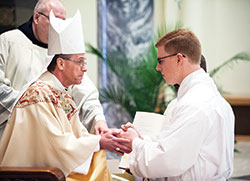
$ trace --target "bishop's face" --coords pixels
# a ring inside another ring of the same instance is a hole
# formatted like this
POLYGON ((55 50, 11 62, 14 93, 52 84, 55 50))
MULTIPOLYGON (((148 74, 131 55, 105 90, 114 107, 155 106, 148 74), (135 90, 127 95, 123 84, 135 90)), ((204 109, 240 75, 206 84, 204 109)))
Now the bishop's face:
POLYGON ((67 86, 81 84, 84 74, 87 71, 85 54, 83 53, 79 54, 73 54, 69 59, 65 59, 64 64, 65 62, 66 67, 63 71, 64 79, 64 86, 69 87, 67 86))

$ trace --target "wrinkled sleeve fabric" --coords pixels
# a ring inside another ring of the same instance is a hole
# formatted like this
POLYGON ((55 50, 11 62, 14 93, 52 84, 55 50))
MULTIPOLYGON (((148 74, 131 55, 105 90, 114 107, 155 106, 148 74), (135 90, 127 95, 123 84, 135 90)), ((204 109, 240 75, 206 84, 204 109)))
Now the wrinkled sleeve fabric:
POLYGON ((1 35, 0 36, 0 125, 4 123, 7 120, 11 110, 18 95, 18 92, 20 92, 14 89, 14 88, 10 86, 11 82, 5 75, 5 66, 8 60, 8 56, 10 47, 10 42, 8 42, 3 34, 1 35))
POLYGON ((16 29, 14 30, 8 31, 0 35, 0 116, 1 120, 6 120, 8 117, 10 111, 14 105, 13 104, 18 96, 18 92, 23 89, 24 86, 40 74, 47 61, 46 57, 47 53, 47 49, 33 44, 20 30, 16 29))
POLYGON ((151 138, 147 137, 146 139, 142 140, 137 138, 133 142, 132 148, 133 146, 132 158, 130 161, 130 168, 133 174, 139 177, 153 178, 172 177, 180 175, 187 171, 195 162, 200 150, 203 141, 206 128, 207 127, 206 120, 202 119, 206 116, 202 110, 199 110, 199 108, 190 106, 190 107, 178 107, 178 114, 174 118, 174 124, 170 124, 169 128, 161 133, 155 137, 151 138))

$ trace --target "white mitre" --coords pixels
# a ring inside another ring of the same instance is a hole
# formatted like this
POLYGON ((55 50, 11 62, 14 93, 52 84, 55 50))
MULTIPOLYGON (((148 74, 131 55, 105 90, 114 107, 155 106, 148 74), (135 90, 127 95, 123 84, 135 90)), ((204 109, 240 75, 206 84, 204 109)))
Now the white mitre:
POLYGON ((84 39, 83 35, 82 26, 81 16, 79 11, 77 9, 77 11, 73 18, 70 18, 63 20, 59 18, 55 17, 55 16, 52 10, 50 13, 50 23, 48 41, 48 55, 63 54, 74 54, 85 53, 84 39))
MULTIPOLYGON (((47 62, 46 64, 37 76, 25 85, 24 85, 22 89, 19 93, 12 107, 10 113, 13 109, 17 102, 30 85, 34 82, 46 71, 48 66, 51 61, 51 60, 55 54, 74 54, 85 53, 85 49, 84 42, 82 27, 81 16, 79 11, 77 11, 74 17, 64 20, 55 17, 53 12, 51 10, 50 15, 50 25, 49 29, 48 48, 48 55, 50 55, 46 57, 47 62)), ((6 82, 6 79, 2 81, 6 82)))

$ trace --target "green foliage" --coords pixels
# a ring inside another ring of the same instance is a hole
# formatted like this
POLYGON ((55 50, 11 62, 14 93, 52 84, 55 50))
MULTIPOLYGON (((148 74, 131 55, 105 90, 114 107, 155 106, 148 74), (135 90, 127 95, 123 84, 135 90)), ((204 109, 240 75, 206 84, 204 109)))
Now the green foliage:
MULTIPOLYGON (((100 101, 109 105, 114 104, 118 105, 129 113, 131 117, 134 117, 136 111, 140 111, 155 112, 163 113, 166 107, 166 104, 163 96, 159 103, 158 97, 161 91, 163 94, 166 86, 165 82, 162 77, 160 72, 156 71, 157 61, 157 51, 154 45, 154 42, 166 33, 172 31, 172 30, 181 28, 183 26, 181 22, 177 22, 174 26, 170 27, 163 26, 159 28, 155 36, 155 40, 153 40, 150 45, 149 50, 145 55, 141 55, 134 59, 131 59, 122 52, 117 51, 109 52, 107 57, 105 59, 100 51, 89 44, 87 46, 87 52, 94 54, 103 61, 106 61, 108 67, 116 76, 118 81, 118 85, 111 83, 106 88, 100 89, 100 101), (160 106, 158 111, 155 109, 160 106)), ((173 86, 168 86, 173 90, 173 86)))
MULTIPOLYGON (((209 75, 213 78, 218 72, 224 68, 227 68, 231 66, 229 65, 233 65, 239 62, 240 61, 246 61, 250 62, 250 55, 248 53, 244 52, 239 52, 241 53, 238 53, 229 59, 225 61, 220 65, 216 67, 210 71, 209 70, 209 75)), ((217 84, 216 82, 217 86, 217 87, 220 93, 228 93, 226 92, 224 91, 226 90, 223 90, 222 86, 217 84)))
POLYGON ((248 53, 244 52, 239 52, 241 53, 238 53, 232 57, 228 60, 225 61, 220 65, 209 72, 209 75, 212 77, 217 73, 223 68, 226 67, 231 64, 236 63, 240 61, 250 61, 250 55, 248 53))
MULTIPOLYGON (((178 22, 177 24, 171 27, 166 28, 166 25, 159 28, 155 36, 155 39, 150 45, 149 51, 146 52, 145 55, 141 55, 134 59, 129 58, 125 53, 117 51, 109 52, 107 58, 105 59, 100 51, 89 44, 87 46, 88 52, 97 55, 101 60, 106 61, 109 68, 114 74, 117 78, 118 82, 118 86, 110 82, 107 88, 100 89, 100 101, 109 105, 115 104, 118 105, 129 113, 132 118, 133 118, 137 110, 138 111, 156 112, 163 113, 168 104, 172 99, 176 97, 176 94, 173 87, 166 84, 161 75, 160 72, 156 71, 157 61, 157 51, 154 46, 153 42, 166 33, 176 29, 182 28, 183 26, 181 22, 178 22), (169 99, 166 99, 165 90, 169 88, 173 93, 173 97, 169 99)), ((250 61, 250 57, 248 53, 242 52, 237 54, 228 60, 225 61, 220 65, 209 72, 210 76, 212 77, 225 67, 239 61, 250 61)), ((218 86, 221 91, 223 90, 218 86)))
POLYGON ((135 59, 131 59, 122 52, 117 51, 109 52, 107 57, 105 60, 104 58, 100 51, 99 51, 91 45, 87 45, 88 49, 88 52, 92 53, 98 56, 101 60, 106 61, 109 68, 116 76, 118 81, 118 86, 111 83, 106 87, 100 90, 100 99, 102 103, 117 104, 127 111, 133 118, 136 111, 144 111, 153 112, 157 104, 157 98, 161 86, 163 81, 161 74, 155 68, 157 64, 157 53, 156 49, 152 43, 150 49, 146 55, 140 56, 135 59))

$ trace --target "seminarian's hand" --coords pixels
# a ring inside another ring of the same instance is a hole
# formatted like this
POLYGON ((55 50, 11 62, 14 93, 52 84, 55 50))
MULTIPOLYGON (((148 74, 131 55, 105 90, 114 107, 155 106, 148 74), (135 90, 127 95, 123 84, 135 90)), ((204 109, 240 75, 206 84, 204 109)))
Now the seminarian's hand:
POLYGON ((119 129, 110 129, 109 131, 102 134, 101 133, 100 147, 111 151, 116 153, 120 155, 123 155, 125 153, 130 153, 132 151, 130 147, 128 147, 130 140, 129 139, 121 138, 116 137, 119 136, 121 132, 121 130, 119 129))
POLYGON ((125 138, 130 140, 129 144, 127 145, 132 151, 132 143, 135 138, 141 138, 139 134, 135 128, 129 127, 130 128, 126 128, 126 130, 121 132, 119 136, 122 138, 125 138))
POLYGON ((132 137, 130 138, 135 137, 133 138, 138 137, 142 139, 144 138, 141 136, 139 132, 136 128, 132 123, 128 122, 126 125, 122 125, 121 127, 124 132, 126 132, 130 129, 134 129, 129 131, 131 133, 127 133, 127 137, 128 136, 132 137), (137 132, 137 136, 136 134, 137 132))
POLYGON ((106 121, 102 120, 98 121, 96 121, 95 126, 95 134, 99 135, 105 133, 109 131, 109 129, 106 123, 106 121))
POLYGON ((121 127, 123 131, 127 131, 128 128, 135 128, 135 126, 131 123, 129 122, 124 125, 121 125, 121 127))

